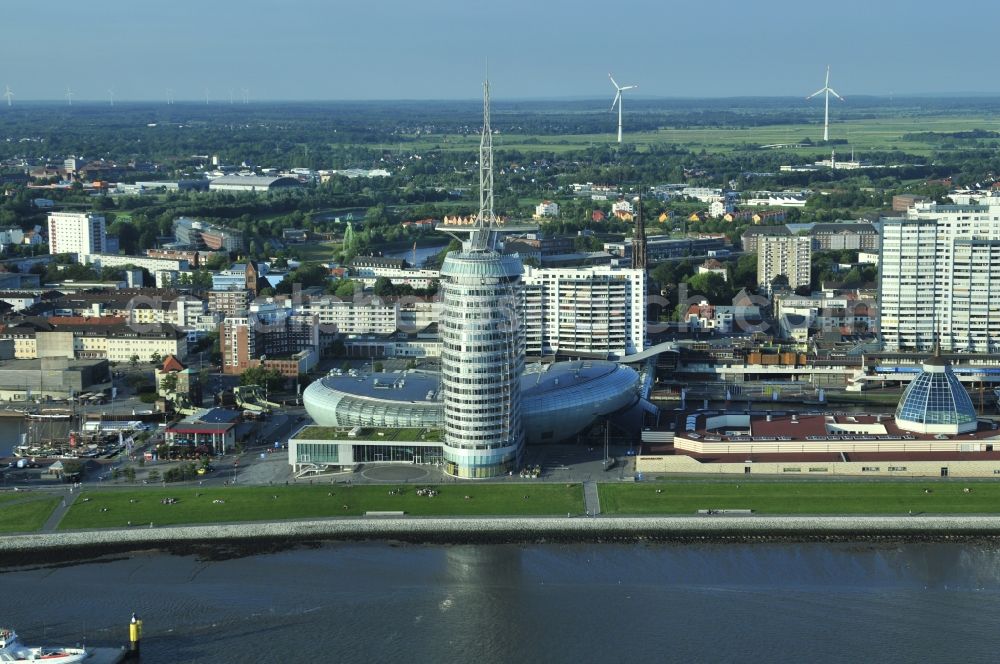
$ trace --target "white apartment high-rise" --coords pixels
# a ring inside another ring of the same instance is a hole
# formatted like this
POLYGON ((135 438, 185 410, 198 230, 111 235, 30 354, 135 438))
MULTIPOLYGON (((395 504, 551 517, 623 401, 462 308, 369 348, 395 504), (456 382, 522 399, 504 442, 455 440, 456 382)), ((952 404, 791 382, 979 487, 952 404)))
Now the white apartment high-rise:
POLYGON ((48 241, 50 254, 75 253, 82 262, 85 256, 104 253, 106 245, 105 216, 87 213, 53 212, 48 215, 48 241))
POLYGON ((811 284, 811 267, 812 239, 807 236, 760 236, 757 247, 758 259, 757 282, 769 292, 773 280, 781 274, 787 277, 790 288, 794 289, 811 284))
POLYGON ((560 353, 596 353, 621 357, 644 349, 646 321, 646 275, 644 270, 606 266, 571 268, 533 268, 527 265, 522 279, 525 289, 525 309, 523 318, 527 352, 545 355, 560 353))
POLYGON ((908 210, 906 218, 883 218, 880 260, 880 331, 885 350, 931 351, 938 339, 943 350, 987 353, 1000 351, 1000 203, 987 205, 952 205, 920 204, 908 210))

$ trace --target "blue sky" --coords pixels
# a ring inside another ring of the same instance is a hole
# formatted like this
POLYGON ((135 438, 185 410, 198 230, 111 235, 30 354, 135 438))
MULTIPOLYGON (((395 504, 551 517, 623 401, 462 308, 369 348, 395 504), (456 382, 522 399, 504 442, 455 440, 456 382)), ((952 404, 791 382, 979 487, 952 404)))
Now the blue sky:
POLYGON ((638 95, 655 97, 804 96, 821 87, 826 64, 832 65, 832 86, 843 95, 976 92, 1000 94, 1000 85, 994 73, 995 5, 984 0, 947 5, 925 1, 700 0, 684 3, 667 0, 497 0, 493 2, 441 0, 176 0, 149 2, 144 0, 50 0, 46 2, 18 2, 4 8, 0 46, 0 89, 8 83, 19 99, 61 99, 68 85, 79 99, 107 99, 110 87, 118 100, 163 99, 170 87, 176 99, 192 99, 226 103, 246 87, 253 100, 312 99, 472 99, 478 95, 487 55, 495 98, 613 97, 608 71, 622 83, 638 83, 638 95))

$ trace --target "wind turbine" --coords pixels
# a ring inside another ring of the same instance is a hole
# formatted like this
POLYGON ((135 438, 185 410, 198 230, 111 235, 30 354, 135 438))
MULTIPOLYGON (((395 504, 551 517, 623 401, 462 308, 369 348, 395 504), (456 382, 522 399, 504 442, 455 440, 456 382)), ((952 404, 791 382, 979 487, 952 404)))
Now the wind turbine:
POLYGON ((68 106, 72 106, 72 99, 74 95, 72 91, 68 86, 64 95, 68 102, 68 106))
POLYGON ((205 101, 206 105, 209 105, 209 90, 206 86, 205 91, 205 101))
POLYGON ((618 107, 618 127, 617 142, 622 143, 622 92, 628 90, 634 89, 638 87, 637 85, 619 86, 611 74, 609 73, 609 78, 616 90, 616 94, 610 110, 614 111, 616 103, 618 107))
POLYGON ((806 101, 820 94, 824 94, 825 98, 824 131, 823 138, 824 142, 829 140, 828 134, 829 124, 829 96, 832 94, 841 101, 845 101, 838 93, 829 86, 830 70, 830 65, 827 66, 825 84, 823 88, 806 97, 806 101))
POLYGON ((6 97, 8 107, 12 106, 12 99, 15 95, 11 90, 9 85, 5 85, 5 90, 4 97, 6 97))
POLYGON ((244 105, 248 104, 249 90, 248 88, 242 88, 243 103, 244 105))
POLYGON ((115 93, 113 88, 109 88, 108 90, 110 106, 113 107, 114 105, 114 95, 115 93))
POLYGON ((167 104, 171 106, 174 102, 174 90, 171 88, 167 88, 166 92, 167 104))

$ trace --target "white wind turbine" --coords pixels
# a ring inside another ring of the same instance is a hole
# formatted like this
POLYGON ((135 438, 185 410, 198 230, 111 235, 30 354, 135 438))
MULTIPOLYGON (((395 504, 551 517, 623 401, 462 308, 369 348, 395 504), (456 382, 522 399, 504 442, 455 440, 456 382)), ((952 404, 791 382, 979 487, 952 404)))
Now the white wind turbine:
POLYGON ((108 90, 109 100, 110 106, 113 107, 114 105, 114 97, 115 93, 113 88, 109 88, 108 90))
POLYGON ((628 90, 634 89, 638 87, 637 85, 619 86, 611 74, 609 72, 609 78, 616 90, 616 95, 612 104, 611 109, 613 111, 617 103, 618 109, 618 127, 617 142, 622 143, 622 92, 628 90))
POLYGON ((174 90, 171 88, 167 88, 166 93, 167 104, 171 106, 174 102, 174 90))
POLYGON ((72 99, 74 95, 74 94, 71 89, 68 86, 64 95, 68 102, 68 106, 72 106, 72 99))
POLYGON ((12 106, 12 99, 15 95, 11 90, 9 85, 5 85, 5 90, 4 97, 6 97, 8 107, 12 106))
POLYGON ((823 138, 824 142, 829 140, 828 132, 829 126, 829 96, 832 94, 841 101, 845 101, 838 93, 829 86, 830 72, 830 65, 827 66, 825 84, 823 88, 808 96, 806 101, 820 94, 824 94, 825 98, 824 131, 823 138))
POLYGON ((248 104, 249 90, 248 88, 242 88, 243 103, 244 105, 248 104))

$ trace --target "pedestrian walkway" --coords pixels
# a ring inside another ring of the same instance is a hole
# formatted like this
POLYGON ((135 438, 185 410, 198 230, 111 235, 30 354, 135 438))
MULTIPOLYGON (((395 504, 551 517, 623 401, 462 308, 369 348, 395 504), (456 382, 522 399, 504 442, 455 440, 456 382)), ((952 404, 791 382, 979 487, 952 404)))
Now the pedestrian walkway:
POLYGON ((63 518, 79 495, 80 491, 78 490, 66 495, 57 505, 41 529, 44 532, 50 532, 55 531, 63 518))
POLYGON ((588 514, 595 516, 601 513, 597 483, 594 481, 585 481, 583 485, 584 487, 585 506, 588 514))

